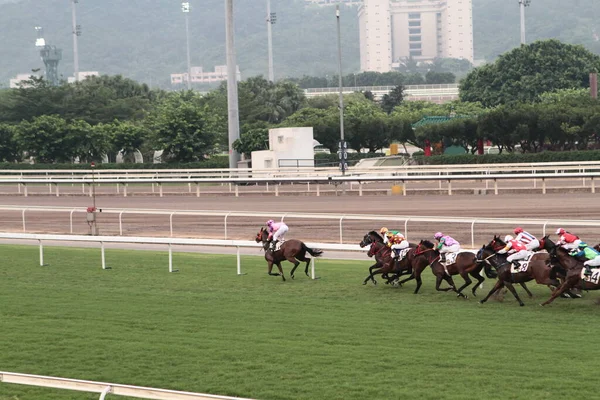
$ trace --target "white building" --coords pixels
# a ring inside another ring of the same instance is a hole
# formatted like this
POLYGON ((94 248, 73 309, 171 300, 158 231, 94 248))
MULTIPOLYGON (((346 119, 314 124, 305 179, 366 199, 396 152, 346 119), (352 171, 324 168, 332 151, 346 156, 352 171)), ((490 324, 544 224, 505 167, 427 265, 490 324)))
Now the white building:
MULTIPOLYGON (((215 66, 215 71, 204 72, 202 66, 191 67, 190 70, 192 83, 207 83, 218 82, 227 80, 227 65, 215 66)), ((171 74, 171 84, 175 85, 187 83, 188 79, 188 74, 186 71, 185 73, 171 74)), ((236 66, 236 79, 241 82, 241 74, 238 66, 236 66)))
MULTIPOLYGON (((78 73, 78 80, 81 81, 87 78, 88 77, 94 76, 98 76, 100 75, 98 71, 83 71, 78 73)), ((68 77, 68 83, 73 83, 75 82, 75 78, 73 75, 72 77, 68 77)))
POLYGON ((29 80, 31 76, 36 74, 32 74, 31 73, 27 74, 18 74, 16 77, 9 80, 9 87, 12 88, 18 88, 20 83, 29 80))
POLYGON ((290 167, 314 167, 314 148, 313 127, 300 127, 298 128, 278 128, 269 130, 269 150, 251 152, 252 170, 274 169, 290 167))
POLYGON ((436 58, 451 58, 466 59, 473 63, 472 0, 364 0, 358 11, 359 18, 361 71, 389 72, 398 63, 409 58, 418 61, 431 61, 436 58))

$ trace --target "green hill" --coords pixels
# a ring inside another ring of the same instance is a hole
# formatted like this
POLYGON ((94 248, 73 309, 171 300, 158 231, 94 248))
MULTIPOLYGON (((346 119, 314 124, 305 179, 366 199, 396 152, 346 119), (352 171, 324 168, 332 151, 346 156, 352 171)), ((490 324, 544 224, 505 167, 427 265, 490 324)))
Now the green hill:
MULTIPOLYGON (((80 70, 96 70, 103 74, 121 74, 159 87, 169 87, 169 74, 184 71, 186 67, 184 18, 178 1, 135 0, 80 0, 78 6, 78 23, 82 25, 83 34, 80 38, 80 70)), ((71 8, 68 0, 0 0, 0 87, 7 87, 9 78, 44 66, 34 45, 36 35, 34 26, 44 26, 46 41, 63 49, 63 58, 59 72, 65 76, 72 74, 71 8)), ((273 28, 275 72, 277 78, 306 75, 333 75, 337 70, 335 8, 309 5, 303 0, 272 0, 272 11, 277 12, 277 23, 273 28)), ((571 43, 579 43, 600 54, 600 44, 594 31, 600 12, 592 0, 534 0, 527 10, 528 40, 553 37, 571 43)), ((476 58, 492 59, 519 44, 519 12, 517 0, 473 0, 476 58)), ((239 65, 244 77, 266 74, 267 65, 265 0, 235 0, 236 20, 236 44, 239 65)), ((225 63, 224 32, 224 0, 190 0, 192 7, 190 28, 192 40, 192 65, 203 65, 206 71, 225 63)), ((342 11, 342 29, 344 72, 349 73, 359 70, 358 20, 355 7, 343 6, 342 11)))

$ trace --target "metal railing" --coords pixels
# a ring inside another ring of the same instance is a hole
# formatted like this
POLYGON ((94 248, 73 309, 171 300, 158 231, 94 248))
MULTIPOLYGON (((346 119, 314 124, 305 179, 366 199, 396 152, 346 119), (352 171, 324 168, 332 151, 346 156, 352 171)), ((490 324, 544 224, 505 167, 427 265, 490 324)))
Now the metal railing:
MULTIPOLYGON (((295 218, 303 221, 314 220, 328 220, 334 222, 338 228, 339 244, 344 245, 344 222, 357 221, 366 221, 400 225, 407 239, 413 227, 409 224, 422 223, 438 223, 445 226, 446 231, 451 232, 460 230, 464 232, 467 226, 470 233, 471 247, 475 248, 477 228, 491 225, 504 226, 524 226, 539 229, 543 235, 547 234, 549 226, 553 230, 561 226, 578 227, 600 227, 600 220, 552 219, 500 218, 456 217, 424 216, 408 216, 353 214, 307 213, 253 212, 242 212, 199 210, 126 209, 103 208, 102 213, 118 215, 118 223, 119 235, 123 235, 124 229, 123 216, 136 214, 149 215, 160 215, 165 217, 165 227, 168 223, 171 238, 175 232, 185 233, 176 227, 173 216, 193 216, 216 217, 222 218, 223 230, 223 240, 228 242, 218 241, 216 245, 231 245, 229 238, 230 234, 228 228, 234 218, 260 218, 265 219, 276 218, 282 221, 295 218), (454 225, 454 229, 449 227, 448 223, 454 225)), ((69 233, 74 234, 73 221, 73 213, 83 214, 87 210, 83 208, 32 206, 28 207, 18 206, 0 206, 0 211, 12 211, 21 213, 23 232, 27 232, 28 228, 26 217, 28 211, 49 213, 63 212, 69 214, 69 233)), ((344 250, 357 250, 355 246, 344 250)))
POLYGON ((7 383, 41 387, 62 389, 100 394, 99 400, 104 400, 108 394, 112 395, 146 399, 165 400, 250 400, 237 397, 222 396, 207 394, 162 389, 118 384, 47 376, 34 375, 0 371, 0 382, 7 383))

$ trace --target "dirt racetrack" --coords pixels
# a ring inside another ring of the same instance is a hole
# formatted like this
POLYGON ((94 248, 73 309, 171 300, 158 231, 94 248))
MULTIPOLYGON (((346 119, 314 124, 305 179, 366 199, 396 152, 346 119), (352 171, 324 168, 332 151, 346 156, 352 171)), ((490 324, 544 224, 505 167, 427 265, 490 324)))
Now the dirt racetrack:
MULTIPOLYGON (((141 196, 137 197, 103 196, 96 199, 97 208, 242 211, 247 212, 295 212, 351 214, 380 214, 402 216, 438 216, 465 217, 465 222, 449 224, 408 222, 408 236, 411 241, 432 237, 434 232, 443 231, 455 237, 467 248, 471 243, 471 218, 483 217, 561 219, 600 219, 600 208, 597 195, 589 193, 565 194, 533 194, 470 195, 388 196, 322 196, 282 196, 246 195, 242 197, 220 196, 197 197, 187 196, 157 197, 141 196)), ((314 242, 339 242, 339 220, 285 218, 290 230, 287 237, 314 242)), ((224 238, 223 217, 173 215, 174 236, 216 238, 224 238)), ((124 236, 170 236, 169 215, 129 214, 122 215, 124 236)), ((26 214, 26 232, 49 233, 69 233, 69 211, 48 213, 28 210, 26 214)), ((85 210, 93 201, 87 197, 12 197, 0 197, 0 205, 27 206, 66 206, 85 210)), ((228 217, 228 239, 253 240, 258 229, 266 222, 264 217, 228 217)), ((357 243, 368 230, 378 230, 382 225, 404 231, 403 223, 397 224, 378 221, 359 221, 343 220, 343 243, 357 243)), ((475 244, 479 246, 490 239, 493 234, 509 234, 514 225, 489 225, 475 224, 475 244)), ((22 212, 0 210, 0 230, 7 232, 23 232, 22 212)), ((101 213, 97 218, 101 235, 119 235, 118 214, 101 213)), ((575 227, 563 226, 593 244, 600 242, 600 227, 575 227)), ((75 212, 73 219, 73 234, 88 234, 84 212, 75 212)), ((534 234, 541 235, 541 225, 523 225, 534 234)), ((546 233, 554 233, 556 226, 549 222, 546 233)))

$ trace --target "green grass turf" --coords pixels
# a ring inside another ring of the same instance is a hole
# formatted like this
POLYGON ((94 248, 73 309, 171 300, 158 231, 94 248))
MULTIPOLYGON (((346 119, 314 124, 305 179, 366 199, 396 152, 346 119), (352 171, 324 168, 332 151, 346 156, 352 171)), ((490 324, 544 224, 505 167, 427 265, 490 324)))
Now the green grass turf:
MULTIPOLYGON (((548 297, 549 289, 531 284, 536 298, 524 299, 526 306, 521 308, 508 293, 503 303, 492 301, 480 306, 475 299, 462 300, 449 293, 435 292, 431 273, 427 269, 421 294, 413 295, 414 283, 398 289, 383 285, 361 286, 369 262, 319 260, 316 268, 322 279, 313 282, 300 272, 295 281, 281 282, 280 278, 267 276, 262 257, 242 257, 245 276, 236 276, 235 257, 181 253, 174 254, 174 264, 181 272, 169 274, 165 252, 107 250, 107 263, 113 270, 101 271, 98 249, 45 248, 46 267, 39 267, 37 247, 1 246, 2 264, 0 271, 0 370, 264 399, 531 399, 596 398, 596 375, 600 351, 594 339, 600 325, 593 291, 577 301, 560 299, 546 309, 537 305, 548 297)), ((97 399, 99 395, 0 383, 0 399, 97 399)), ((488 280, 480 298, 491 287, 488 280)))

